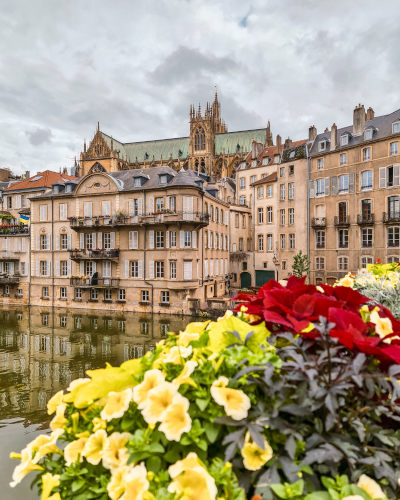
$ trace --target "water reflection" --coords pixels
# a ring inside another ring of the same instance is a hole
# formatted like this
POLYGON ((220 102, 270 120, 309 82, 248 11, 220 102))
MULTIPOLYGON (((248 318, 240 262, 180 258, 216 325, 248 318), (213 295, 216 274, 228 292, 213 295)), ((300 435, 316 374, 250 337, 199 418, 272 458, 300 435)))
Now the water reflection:
POLYGON ((116 367, 127 360, 143 356, 145 352, 152 350, 160 339, 165 338, 168 331, 178 331, 194 318, 157 315, 153 316, 130 313, 102 314, 97 312, 68 309, 59 309, 53 310, 37 308, 0 309, 0 426, 11 425, 4 420, 17 419, 27 427, 34 423, 45 423, 48 419, 46 412, 46 403, 54 393, 67 387, 72 380, 84 376, 86 370, 105 367, 105 361, 116 367))

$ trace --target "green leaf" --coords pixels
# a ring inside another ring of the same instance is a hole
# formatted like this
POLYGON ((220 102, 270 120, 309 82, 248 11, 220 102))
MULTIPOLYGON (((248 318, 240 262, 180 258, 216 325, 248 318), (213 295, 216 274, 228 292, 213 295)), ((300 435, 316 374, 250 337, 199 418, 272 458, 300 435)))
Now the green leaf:
POLYGON ((204 399, 197 398, 196 401, 195 399, 196 404, 201 411, 204 411, 210 402, 210 398, 204 399))
POLYGON ((200 439, 196 442, 199 448, 204 451, 207 451, 208 447, 208 445, 206 441, 202 439, 200 439))
POLYGON ((194 348, 192 349, 206 347, 208 343, 209 339, 209 335, 208 332, 204 332, 197 341, 192 341, 188 344, 194 348))
POLYGON ((74 481, 71 486, 71 489, 73 493, 75 493, 79 490, 85 485, 85 481, 81 479, 74 481))
POLYGON ((163 446, 159 443, 151 443, 150 448, 149 446, 149 451, 151 451, 153 453, 164 453, 165 450, 163 446))
POLYGON ((321 478, 321 482, 323 485, 327 490, 330 488, 335 489, 336 487, 336 483, 334 479, 325 476, 321 478))
POLYGON ((156 475, 161 469, 163 464, 163 460, 160 457, 154 456, 146 460, 146 467, 148 471, 153 471, 156 475))
POLYGON ((354 495, 359 495, 363 497, 364 499, 365 500, 371 500, 370 494, 369 496, 368 493, 356 485, 350 485, 351 491, 352 491, 351 495, 356 496, 354 495))
POLYGON ((304 487, 304 481, 302 480, 300 480, 295 483, 291 485, 292 495, 293 496, 298 496, 302 495, 304 487))
POLYGON ((273 491, 279 498, 286 499, 288 498, 286 489, 284 485, 278 484, 273 484, 272 483, 271 488, 273 491))
POLYGON ((322 491, 316 491, 305 496, 304 499, 305 500, 332 500, 330 495, 328 492, 322 491))
POLYGON ((313 475, 313 471, 311 467, 307 465, 303 466, 301 466, 300 469, 303 473, 310 475, 313 475))
POLYGON ((221 428, 220 424, 213 423, 205 421, 204 423, 203 421, 203 425, 205 432, 207 438, 211 444, 215 442, 216 441, 219 434, 221 428))
POLYGON ((166 453, 163 458, 164 458, 166 462, 171 463, 175 463, 181 459, 181 456, 179 452, 174 448, 173 448, 166 453))
POLYGON ((151 454, 147 452, 135 452, 130 455, 130 457, 127 464, 129 464, 133 462, 139 462, 145 460, 151 456, 151 454))
POLYGON ((332 499, 333 500, 340 500, 340 494, 334 489, 329 488, 328 491, 332 499))

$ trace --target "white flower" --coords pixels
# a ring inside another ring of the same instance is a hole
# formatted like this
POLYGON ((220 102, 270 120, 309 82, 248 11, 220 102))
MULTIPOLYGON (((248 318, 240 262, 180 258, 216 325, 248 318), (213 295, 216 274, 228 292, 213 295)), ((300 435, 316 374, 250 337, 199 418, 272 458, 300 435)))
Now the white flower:
POLYGON ((171 348, 169 353, 164 357, 163 358, 163 363, 166 363, 181 364, 183 360, 183 358, 186 358, 191 355, 193 350, 192 346, 185 347, 183 346, 175 346, 171 348))
POLYGON ((171 383, 165 382, 149 391, 145 408, 142 411, 142 415, 145 421, 149 424, 154 424, 162 420, 167 409, 172 403, 173 399, 178 392, 176 387, 171 383))
POLYGON ((99 464, 103 456, 104 451, 107 443, 107 434, 105 430, 101 429, 90 436, 87 441, 83 450, 82 454, 90 464, 94 465, 99 464))
POLYGON ((130 438, 130 434, 127 432, 122 433, 114 432, 107 438, 105 447, 102 458, 103 466, 108 469, 114 469, 126 464, 128 460, 129 456, 127 453, 127 448, 126 446, 130 438))
POLYGON ((145 407, 146 402, 149 391, 154 388, 161 384, 165 381, 165 378, 161 371, 157 369, 152 369, 145 373, 143 382, 133 388, 133 401, 138 405, 138 409, 141 410, 145 407))
POLYGON ((192 422, 191 418, 188 413, 189 407, 190 405, 189 400, 178 393, 174 397, 170 406, 166 410, 163 415, 161 424, 159 430, 165 434, 166 438, 170 441, 175 441, 179 442, 183 433, 189 432, 191 428, 192 422))
POLYGON ((375 481, 364 474, 360 476, 357 486, 364 490, 371 498, 372 500, 379 499, 385 499, 386 496, 379 484, 375 481))
POLYGON ((224 407, 226 414, 236 420, 241 420, 247 417, 251 404, 249 397, 241 390, 227 388, 229 381, 226 377, 220 376, 218 380, 214 381, 210 390, 212 396, 216 403, 224 407))

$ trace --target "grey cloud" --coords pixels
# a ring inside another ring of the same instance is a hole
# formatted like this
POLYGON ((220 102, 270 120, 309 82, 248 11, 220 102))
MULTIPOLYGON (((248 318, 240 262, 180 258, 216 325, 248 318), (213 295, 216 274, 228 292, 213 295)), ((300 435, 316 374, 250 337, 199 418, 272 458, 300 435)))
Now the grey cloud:
POLYGON ((32 145, 37 146, 48 143, 50 143, 53 136, 53 134, 51 130, 37 127, 36 129, 29 131, 25 131, 25 133, 28 137, 29 141, 32 145))

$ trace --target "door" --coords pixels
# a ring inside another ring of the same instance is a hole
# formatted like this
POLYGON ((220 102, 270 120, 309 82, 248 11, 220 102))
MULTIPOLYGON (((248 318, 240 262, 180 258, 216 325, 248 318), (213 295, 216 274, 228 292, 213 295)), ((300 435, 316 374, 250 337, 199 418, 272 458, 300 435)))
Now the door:
POLYGON ((242 289, 245 288, 249 288, 251 285, 251 277, 250 273, 246 272, 242 272, 240 275, 240 285, 242 289))
POLYGON ((275 279, 275 272, 273 271, 260 270, 256 270, 256 287, 260 287, 267 283, 272 279, 275 279))

